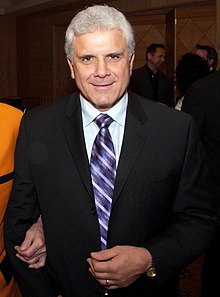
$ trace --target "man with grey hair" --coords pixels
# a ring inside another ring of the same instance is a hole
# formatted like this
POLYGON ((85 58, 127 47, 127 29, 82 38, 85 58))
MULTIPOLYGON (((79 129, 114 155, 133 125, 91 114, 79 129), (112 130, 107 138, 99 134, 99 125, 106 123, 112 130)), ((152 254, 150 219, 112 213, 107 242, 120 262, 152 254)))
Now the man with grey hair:
POLYGON ((194 123, 189 115, 177 112, 127 91, 133 65, 135 44, 133 30, 123 14, 114 8, 104 5, 95 5, 80 12, 74 17, 67 30, 65 49, 72 78, 76 81, 79 91, 60 100, 26 113, 22 121, 16 151, 16 174, 6 217, 5 229, 7 250, 16 271, 19 284, 24 297, 53 297, 59 294, 66 297, 124 296, 173 297, 178 295, 178 272, 187 264, 206 249, 215 232, 216 219, 213 210, 210 196, 205 187, 206 175, 203 154, 194 123), (41 213, 43 223, 47 252, 46 268, 29 272, 26 266, 17 259, 14 252, 14 244, 19 244, 32 221, 37 219, 41 213))

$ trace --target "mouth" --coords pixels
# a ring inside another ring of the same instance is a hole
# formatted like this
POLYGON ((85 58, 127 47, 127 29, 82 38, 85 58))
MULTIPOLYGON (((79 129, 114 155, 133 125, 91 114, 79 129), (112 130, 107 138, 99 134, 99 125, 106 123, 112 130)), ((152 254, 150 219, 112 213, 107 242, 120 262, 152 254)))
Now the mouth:
POLYGON ((97 91, 105 91, 105 92, 112 89, 114 83, 93 83, 91 84, 93 88, 97 91))
POLYGON ((113 82, 109 83, 99 83, 95 84, 97 83, 93 83, 91 84, 95 87, 100 87, 100 88, 104 87, 108 87, 114 84, 113 83, 113 82))

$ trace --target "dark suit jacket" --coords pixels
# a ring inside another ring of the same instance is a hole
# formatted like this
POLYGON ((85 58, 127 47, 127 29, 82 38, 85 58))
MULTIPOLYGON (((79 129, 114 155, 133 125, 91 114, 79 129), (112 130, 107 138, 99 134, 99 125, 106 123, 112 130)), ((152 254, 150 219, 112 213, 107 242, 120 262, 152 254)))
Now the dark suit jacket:
MULTIPOLYGON (((145 65, 141 67, 133 70, 132 75, 130 80, 129 89, 136 93, 137 94, 148 99, 153 100, 153 93, 151 81, 148 70, 146 65, 145 65)), ((174 107, 174 83, 171 77, 159 70, 158 93, 158 99, 157 101, 165 104, 171 107, 174 107)))
POLYGON ((211 176, 211 185, 214 190, 215 188, 216 201, 219 215, 220 217, 220 72, 218 71, 199 80, 190 86, 187 91, 183 103, 182 110, 192 115, 196 121, 201 139, 204 146, 209 167, 211 176))
MULTIPOLYGON (((83 133, 79 95, 76 93, 62 100, 27 112, 23 118, 16 151, 15 180, 5 222, 5 236, 7 251, 16 271, 19 282, 25 297, 55 297, 54 289, 58 285, 64 297, 88 297, 103 296, 103 290, 89 272, 86 259, 92 251, 100 250, 99 229, 93 194, 88 160, 83 133), (20 244, 28 227, 37 219, 41 212, 44 225, 48 257, 46 269, 31 270, 15 257, 14 244, 20 244), (49 281, 49 275, 54 278, 54 282, 49 281)), ((108 247, 119 245, 130 245, 146 247, 153 255, 157 270, 157 278, 151 282, 144 274, 130 287, 114 291, 114 296, 121 297, 152 296, 171 296, 164 293, 169 284, 168 280, 175 276, 183 266, 187 264, 205 249, 214 232, 215 220, 211 215, 212 209, 209 193, 201 187, 204 185, 203 155, 194 123, 189 115, 155 103, 130 92, 124 137, 118 168, 111 216, 109 224, 108 247)))

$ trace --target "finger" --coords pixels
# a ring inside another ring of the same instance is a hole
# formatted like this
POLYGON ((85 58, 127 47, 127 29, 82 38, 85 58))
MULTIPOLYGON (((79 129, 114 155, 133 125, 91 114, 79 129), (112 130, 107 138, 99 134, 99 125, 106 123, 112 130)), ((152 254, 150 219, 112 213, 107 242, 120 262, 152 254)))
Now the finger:
POLYGON ((98 271, 93 267, 95 266, 90 266, 89 270, 92 275, 98 280, 101 281, 105 281, 103 280, 109 279, 110 275, 106 270, 102 271, 98 271))
POLYGON ((109 290, 110 289, 114 289, 119 287, 115 285, 113 280, 107 279, 102 280, 104 279, 96 279, 100 284, 109 290))
POLYGON ((91 270, 94 271, 94 269, 93 260, 91 258, 87 258, 87 260, 86 260, 89 265, 91 270))
POLYGON ((92 267, 95 273, 98 274, 108 273, 112 272, 112 264, 111 260, 107 261, 100 261, 92 260, 92 267))
POLYGON ((28 259, 19 255, 19 254, 16 255, 17 257, 18 258, 24 262, 30 265, 28 266, 31 268, 37 269, 45 266, 46 258, 46 254, 47 253, 43 254, 39 257, 40 256, 30 259, 28 259))
POLYGON ((20 247, 21 250, 26 250, 30 245, 31 247, 31 245, 33 241, 34 233, 30 230, 29 229, 26 233, 25 238, 20 247))
POLYGON ((36 246, 31 246, 27 249, 25 250, 21 250, 21 248, 17 246, 18 247, 15 247, 16 250, 18 254, 26 258, 34 258, 41 255, 42 253, 43 255, 46 251, 46 248, 45 247, 41 248, 39 248, 36 246))
POLYGON ((94 276, 92 277, 96 278, 94 271, 90 268, 89 267, 89 272, 94 276))
POLYGON ((34 255, 33 251, 31 250, 33 249, 25 250, 21 250, 21 247, 17 246, 15 246, 15 250, 18 252, 16 253, 24 257, 30 257, 34 255))
POLYGON ((46 249, 45 247, 39 248, 36 247, 38 246, 34 246, 27 249, 27 250, 23 252, 22 250, 22 255, 25 256, 30 257, 28 258, 39 256, 45 253, 46 253, 46 249))
POLYGON ((19 259, 23 260, 27 261, 26 262, 34 260, 33 261, 39 260, 38 259, 42 256, 46 256, 46 253, 44 249, 40 250, 42 251, 37 251, 37 253, 33 254, 28 255, 30 254, 27 252, 16 253, 16 255, 19 259))
POLYGON ((22 250, 21 246, 19 247, 20 246, 15 246, 15 250, 21 255, 29 257, 33 256, 39 249, 36 248, 36 246, 32 246, 32 245, 24 249, 24 247, 22 250))
POLYGON ((102 262, 98 262, 90 258, 88 259, 87 260, 87 261, 89 264, 90 265, 89 270, 92 275, 101 283, 103 284, 104 280, 108 279, 109 275, 109 274, 106 270, 101 268, 100 265, 101 267, 103 263, 102 262))
POLYGON ((107 278, 105 281, 105 286, 108 287, 110 286, 110 282, 107 278))
POLYGON ((27 262, 26 258, 18 254, 16 254, 16 257, 20 259, 22 261, 26 263, 27 263, 27 262))
POLYGON ((24 262, 28 264, 32 264, 37 262, 39 258, 40 257, 28 258, 24 257, 19 255, 20 254, 16 254, 17 258, 18 258, 24 262))
POLYGON ((114 257, 115 255, 115 254, 113 247, 112 249, 108 249, 96 252, 92 252, 91 254, 91 258, 92 258, 98 261, 107 261, 114 257))
POLYGON ((46 259, 46 255, 42 255, 38 260, 38 262, 34 263, 29 265, 29 268, 36 269, 37 269, 41 268, 45 266, 46 259))

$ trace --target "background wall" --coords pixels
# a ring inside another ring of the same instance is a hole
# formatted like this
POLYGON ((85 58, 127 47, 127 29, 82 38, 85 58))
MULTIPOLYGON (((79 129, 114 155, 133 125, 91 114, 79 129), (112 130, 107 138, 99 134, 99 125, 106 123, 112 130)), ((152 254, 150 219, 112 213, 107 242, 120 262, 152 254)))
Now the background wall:
MULTIPOLYGON (((63 48, 64 42, 65 31, 75 12, 79 9, 81 1, 73 1, 70 6, 58 6, 48 9, 5 16, 0 16, 0 61, 1 65, 0 78, 0 98, 5 97, 15 97, 17 96, 38 98, 37 104, 43 104, 67 94, 71 92, 75 89, 74 83, 70 76, 69 70, 67 65, 63 48)), ((165 43, 167 50, 167 55, 164 69, 169 75, 174 76, 176 63, 180 56, 186 52, 194 49, 196 43, 203 43, 215 46, 216 40, 216 5, 212 4, 194 5, 190 7, 186 6, 168 7, 167 1, 163 9, 148 9, 154 1, 133 1, 129 2, 122 0, 118 1, 111 1, 108 3, 124 11, 134 28, 136 36, 136 50, 135 67, 139 67, 145 63, 145 52, 147 45, 153 42, 158 42, 165 43)), ((161 4, 162 0, 156 3, 161 4)))
POLYGON ((195 7, 176 9, 176 60, 180 58, 182 54, 188 51, 194 51, 196 43, 201 44, 209 45, 215 47, 216 47, 216 9, 215 5, 207 5, 199 7, 197 6, 195 7))
POLYGON ((17 66, 16 43, 16 23, 15 18, 11 17, 0 17, 0 74, 0 97, 6 96, 15 96, 17 93, 17 66))

